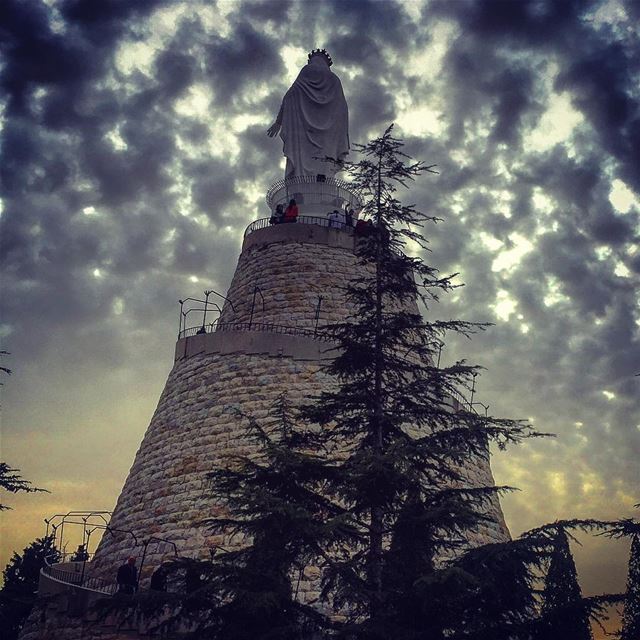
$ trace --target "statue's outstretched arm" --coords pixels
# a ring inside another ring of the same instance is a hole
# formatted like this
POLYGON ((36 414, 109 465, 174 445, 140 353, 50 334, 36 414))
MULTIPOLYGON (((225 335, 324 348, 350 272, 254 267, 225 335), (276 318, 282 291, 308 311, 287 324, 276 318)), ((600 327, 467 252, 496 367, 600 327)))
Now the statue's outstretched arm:
POLYGON ((282 124, 283 114, 284 101, 282 103, 276 119, 272 126, 267 130, 267 135, 270 137, 275 137, 279 133, 282 124))

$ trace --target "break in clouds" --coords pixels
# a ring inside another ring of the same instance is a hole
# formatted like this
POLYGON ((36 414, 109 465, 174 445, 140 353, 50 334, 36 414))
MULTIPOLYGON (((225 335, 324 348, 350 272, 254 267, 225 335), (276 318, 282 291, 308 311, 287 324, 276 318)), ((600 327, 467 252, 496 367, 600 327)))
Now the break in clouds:
POLYGON ((443 222, 426 230, 433 250, 426 259, 466 284, 428 313, 496 323, 472 341, 453 341, 442 353, 446 361, 462 357, 486 367, 475 396, 499 415, 530 418, 538 429, 558 434, 495 458, 497 480, 526 490, 508 501, 507 515, 514 532, 562 516, 623 517, 639 500, 640 398, 640 240, 640 41, 638 4, 621 0, 450 1, 196 2, 57 0, 5 0, 0 5, 2 192, 0 235, 3 282, 2 348, 10 351, 14 375, 4 383, 5 458, 49 488, 63 487, 99 461, 85 477, 107 486, 104 499, 114 501, 171 364, 177 321, 177 300, 208 288, 227 291, 246 224, 267 214, 263 193, 282 174, 281 143, 266 136, 284 94, 312 47, 327 47, 349 103, 351 141, 366 141, 394 122, 411 155, 438 165, 439 175, 419 178, 406 198, 443 222), (81 430, 82 444, 57 448, 43 476, 22 441, 45 436, 62 442, 81 430), (67 466, 70 450, 83 452, 67 466), (133 411, 143 397, 146 413, 133 411))

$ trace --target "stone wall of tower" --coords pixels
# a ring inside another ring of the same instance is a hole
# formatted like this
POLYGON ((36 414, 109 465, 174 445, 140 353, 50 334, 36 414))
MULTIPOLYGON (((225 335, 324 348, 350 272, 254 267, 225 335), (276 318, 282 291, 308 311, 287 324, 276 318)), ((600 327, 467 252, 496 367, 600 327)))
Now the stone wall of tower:
POLYGON ((219 322, 245 322, 249 320, 256 286, 263 295, 255 298, 253 321, 257 322, 313 329, 318 299, 322 298, 319 310, 319 326, 344 319, 353 311, 345 296, 344 285, 361 272, 354 251, 354 236, 344 231, 311 225, 298 224, 277 226, 259 230, 246 238, 236 271, 227 294, 233 305, 225 304, 219 322))
MULTIPOLYGON (((206 518, 219 514, 219 508, 207 485, 206 474, 219 466, 226 455, 248 453, 251 449, 244 436, 244 423, 237 415, 238 409, 259 419, 266 417, 269 406, 281 393, 286 392, 293 403, 300 404, 329 384, 317 362, 296 361, 289 357, 237 354, 205 354, 178 360, 169 376, 163 393, 120 496, 111 521, 113 530, 134 531, 139 541, 152 536, 170 540, 177 545, 180 555, 205 559, 211 546, 226 543, 221 537, 209 535, 202 522, 206 518)), ((93 563, 93 574, 107 578, 115 576, 116 569, 131 555, 139 556, 140 552, 130 535, 116 531, 115 535, 105 535, 93 563)), ((149 545, 145 559, 146 574, 174 552, 169 544, 149 545)))
MULTIPOLYGON (((207 485, 206 474, 220 465, 226 455, 250 452, 236 409, 261 419, 274 401, 284 391, 295 406, 304 403, 333 383, 321 369, 330 346, 306 336, 282 336, 265 332, 241 330, 188 337, 178 342, 175 362, 110 520, 114 535, 105 534, 92 563, 92 575, 110 579, 129 555, 141 556, 141 547, 127 531, 133 531, 139 542, 152 536, 173 541, 183 556, 207 558, 211 546, 226 542, 209 534, 201 522, 219 509, 207 485), (222 348, 208 348, 211 342, 222 344, 222 348)), ((359 268, 353 250, 353 236, 343 231, 299 225, 283 225, 257 231, 246 240, 227 296, 234 304, 225 306, 220 322, 248 322, 254 289, 258 285, 264 299, 264 311, 259 297, 255 306, 253 323, 267 323, 310 329, 314 327, 318 296, 322 296, 319 325, 346 317, 344 284, 357 275, 359 268)), ((174 551, 171 544, 149 544, 144 563, 143 579, 174 551)))
MULTIPOLYGON (((265 331, 232 328, 206 335, 195 335, 177 342, 176 360, 110 521, 114 534, 104 536, 92 565, 92 575, 113 579, 118 566, 130 555, 140 556, 142 549, 126 531, 133 531, 139 542, 152 536, 173 541, 181 555, 207 559, 210 546, 230 543, 209 533, 202 521, 221 510, 207 484, 206 474, 219 466, 227 455, 251 452, 251 446, 244 437, 244 425, 236 410, 260 418, 266 416, 269 406, 284 391, 295 406, 304 403, 335 383, 322 371, 331 346, 304 335, 282 336, 265 331)), ((318 326, 345 318, 351 311, 344 292, 345 283, 362 274, 353 250, 354 237, 350 232, 307 225, 280 225, 256 231, 247 237, 227 296, 231 302, 225 305, 220 321, 224 325, 248 322, 256 286, 265 302, 256 297, 252 322, 258 325, 272 324, 313 330, 318 299, 322 297, 318 326)), ((497 499, 488 507, 496 521, 480 528, 469 537, 472 544, 504 540, 508 535, 497 499)), ((149 544, 143 570, 143 585, 153 569, 174 553, 170 544, 149 544)), ((469 479, 476 484, 494 484, 488 458, 480 458, 468 470, 469 479)), ((311 575, 301 582, 300 598, 307 602, 316 595, 316 582, 311 575)))

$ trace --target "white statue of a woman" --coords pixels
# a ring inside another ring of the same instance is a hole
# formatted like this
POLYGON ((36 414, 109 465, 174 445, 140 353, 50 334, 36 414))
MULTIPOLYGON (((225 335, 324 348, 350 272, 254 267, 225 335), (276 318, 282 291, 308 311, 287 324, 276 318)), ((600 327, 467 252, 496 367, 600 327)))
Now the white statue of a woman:
POLYGON ((304 66, 295 81, 284 96, 281 107, 275 122, 266 133, 272 138, 279 132, 284 144, 283 151, 287 159, 285 174, 285 179, 297 176, 322 174, 332 176, 340 169, 333 163, 325 161, 326 156, 340 162, 349 152, 348 120, 348 110, 340 79, 329 69, 333 62, 326 51, 317 49, 308 54, 308 65, 304 66))

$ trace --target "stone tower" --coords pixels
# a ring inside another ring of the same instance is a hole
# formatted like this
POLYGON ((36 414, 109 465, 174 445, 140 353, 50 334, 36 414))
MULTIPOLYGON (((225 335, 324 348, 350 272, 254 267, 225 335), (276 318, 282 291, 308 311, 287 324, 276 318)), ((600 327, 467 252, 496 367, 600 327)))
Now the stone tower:
MULTIPOLYGON (((299 214, 295 224, 270 224, 269 217, 256 221, 247 228, 237 268, 216 322, 207 325, 208 292, 201 322, 190 329, 187 321, 193 308, 182 309, 184 321, 176 347, 174 366, 113 513, 110 532, 104 535, 90 568, 93 576, 112 579, 118 566, 130 555, 141 555, 143 587, 151 571, 172 553, 206 559, 212 546, 231 543, 210 535, 202 522, 219 508, 207 484, 207 473, 217 468, 226 456, 251 452, 237 410, 260 419, 283 391, 294 405, 303 403, 334 384, 323 370, 323 361, 332 357, 332 345, 323 340, 318 330, 325 324, 346 319, 351 314, 342 285, 363 273, 354 251, 354 228, 346 222, 345 210, 353 210, 356 218, 362 204, 348 183, 334 177, 339 165, 326 162, 326 158, 343 159, 349 150, 348 109, 339 78, 331 71, 332 59, 324 49, 310 52, 307 63, 285 95, 276 120, 267 132, 270 137, 280 134, 287 163, 284 179, 275 183, 266 194, 270 213, 295 201, 299 214)), ((475 532, 471 543, 505 540, 508 534, 497 499, 491 506, 494 522, 475 532)), ((471 481, 484 485, 493 484, 488 457, 479 459, 468 471, 471 481)))
MULTIPOLYGON (((220 513, 220 505, 207 483, 207 474, 220 466, 230 454, 250 454, 254 445, 245 438, 245 426, 237 413, 263 418, 283 391, 293 405, 301 405, 335 384, 323 367, 336 354, 335 347, 323 337, 322 326, 349 318, 352 310, 344 292, 344 284, 365 274, 355 254, 355 232, 343 212, 352 209, 356 219, 362 204, 349 184, 335 177, 336 165, 329 166, 317 155, 340 159, 349 152, 348 111, 339 79, 330 71, 331 59, 323 49, 310 52, 308 64, 285 95, 279 115, 267 134, 282 136, 287 162, 286 175, 269 189, 266 199, 270 214, 295 199, 299 211, 296 222, 272 224, 270 218, 257 219, 246 229, 235 274, 226 295, 205 291, 205 300, 181 300, 181 322, 172 370, 119 497, 109 525, 91 562, 78 559, 46 566, 40 575, 39 594, 52 597, 43 599, 46 617, 35 610, 23 632, 22 640, 40 640, 46 638, 108 640, 143 636, 147 632, 137 624, 123 632, 113 621, 97 626, 92 619, 90 603, 114 592, 116 571, 130 555, 136 558, 143 590, 157 566, 175 555, 206 559, 217 545, 227 548, 240 542, 212 535, 202 521, 220 513), (210 322, 215 308, 220 314, 210 322)), ((470 545, 502 541, 510 538, 496 497, 486 507, 491 517, 468 536, 470 545)), ((476 458, 465 470, 472 485, 493 485, 488 455, 476 458)), ((312 571, 301 579, 296 596, 305 603, 317 598, 317 582, 312 571)), ((454 412, 464 399, 450 399, 454 412)))
MULTIPOLYGON (((174 365, 116 506, 111 522, 114 535, 105 534, 92 564, 92 575, 113 578, 117 568, 129 555, 143 555, 142 541, 155 539, 144 548, 143 586, 151 571, 175 551, 168 541, 176 545, 180 555, 207 558, 211 547, 225 542, 208 534, 201 521, 216 512, 216 502, 207 485, 206 476, 226 455, 248 452, 236 409, 260 418, 281 392, 286 391, 294 405, 308 399, 333 383, 322 370, 323 361, 331 356, 331 347, 315 331, 326 323, 345 318, 350 311, 341 286, 359 273, 352 227, 332 227, 326 217, 309 214, 348 204, 357 209, 360 201, 344 182, 327 177, 318 182, 316 178, 280 181, 267 193, 270 208, 294 195, 301 204, 298 223, 270 225, 267 218, 252 223, 245 232, 241 255, 218 322, 204 327, 183 328, 176 345, 174 365), (139 544, 135 549, 134 538, 124 532, 133 532, 139 544)), ((475 532, 472 544, 505 540, 508 534, 497 499, 491 508, 495 522, 475 532)), ((488 458, 481 458, 469 472, 474 481, 484 484, 493 483, 488 458)))

